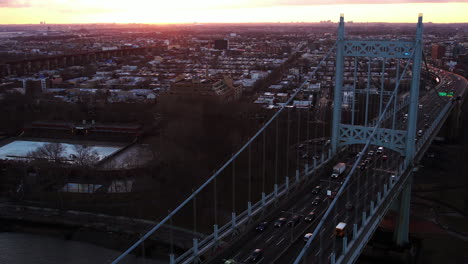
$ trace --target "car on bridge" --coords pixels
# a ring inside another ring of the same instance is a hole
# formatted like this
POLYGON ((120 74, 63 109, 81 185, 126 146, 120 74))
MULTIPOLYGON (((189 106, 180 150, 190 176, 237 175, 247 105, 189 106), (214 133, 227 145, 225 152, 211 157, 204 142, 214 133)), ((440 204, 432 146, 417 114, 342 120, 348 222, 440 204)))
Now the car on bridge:
POLYGON ((263 255, 263 249, 258 249, 258 248, 254 250, 247 259, 248 262, 250 263, 254 263, 259 261, 263 255))
POLYGON ((307 222, 312 222, 315 218, 315 211, 312 211, 303 219, 307 222))
POLYGON ((298 225, 300 221, 300 217, 299 215, 295 215, 288 221, 287 226, 290 227, 294 227, 298 225))
POLYGON ((256 231, 260 231, 261 232, 265 230, 268 226, 269 223, 265 221, 263 222, 260 223, 260 225, 259 223, 255 229, 256 231))
POLYGON ((316 197, 312 202, 312 205, 319 205, 321 202, 321 198, 320 197, 316 197))
POLYGON ((384 148, 382 147, 378 147, 377 151, 375 152, 378 154, 382 154, 384 150, 384 148))
POLYGON ((417 135, 419 137, 421 137, 423 134, 423 130, 418 130, 417 135))
POLYGON ((335 229, 335 235, 338 237, 344 237, 347 233, 347 224, 343 222, 342 222, 338 223, 338 224, 335 229))
POLYGON ((330 199, 334 199, 336 197, 337 193, 336 191, 329 191, 327 195, 328 198, 330 199))
POLYGON ((321 187, 322 186, 318 185, 317 186, 316 185, 312 191, 312 194, 319 194, 321 191, 321 187))
POLYGON ((311 233, 306 233, 304 236, 303 240, 306 242, 314 235, 311 233))
POLYGON ((359 167, 361 171, 365 170, 367 168, 367 164, 365 162, 361 162, 360 165, 360 167, 359 167))
POLYGON ((333 168, 332 175, 331 173, 331 178, 335 178, 335 179, 339 177, 346 169, 346 163, 341 162, 341 163, 336 164, 333 168))
POLYGON ((278 228, 282 227, 286 222, 288 220, 284 217, 281 217, 275 221, 274 226, 278 228))

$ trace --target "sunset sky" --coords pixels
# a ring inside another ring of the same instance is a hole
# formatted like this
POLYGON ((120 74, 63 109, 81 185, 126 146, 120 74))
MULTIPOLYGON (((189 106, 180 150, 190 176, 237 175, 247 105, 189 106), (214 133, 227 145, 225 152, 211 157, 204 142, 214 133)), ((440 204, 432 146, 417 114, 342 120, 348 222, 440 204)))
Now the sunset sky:
POLYGON ((443 23, 458 22, 468 22, 468 0, 455 1, 431 0, 339 0, 332 1, 326 0, 0 0, 0 24, 37 24, 41 21, 45 21, 50 24, 55 23, 99 23, 104 22, 129 23, 150 23, 237 22, 317 22, 323 20, 337 21, 340 13, 344 13, 346 21, 365 22, 415 22, 419 13, 423 13, 425 22, 443 23))

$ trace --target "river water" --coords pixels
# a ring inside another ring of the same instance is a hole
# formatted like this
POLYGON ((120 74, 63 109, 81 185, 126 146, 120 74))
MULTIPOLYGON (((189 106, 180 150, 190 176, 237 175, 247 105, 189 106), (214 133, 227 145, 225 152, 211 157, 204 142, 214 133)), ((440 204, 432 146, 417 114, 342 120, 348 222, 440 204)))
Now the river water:
MULTIPOLYGON (((121 252, 100 247, 90 244, 74 241, 23 233, 0 233, 0 264, 102 264, 109 263, 118 256, 121 252)), ((125 264, 161 264, 165 262, 144 259, 131 256, 120 263, 125 264)))

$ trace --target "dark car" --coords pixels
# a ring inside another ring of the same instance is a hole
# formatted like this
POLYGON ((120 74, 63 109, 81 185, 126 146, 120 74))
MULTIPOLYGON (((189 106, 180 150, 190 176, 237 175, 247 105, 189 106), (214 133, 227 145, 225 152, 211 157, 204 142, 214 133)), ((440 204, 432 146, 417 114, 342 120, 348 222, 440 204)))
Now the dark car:
POLYGON ((288 221, 287 226, 290 227, 295 227, 300 221, 300 217, 299 215, 295 215, 288 221))
POLYGON ((372 159, 370 158, 366 158, 365 162, 368 164, 372 163, 372 159))
POLYGON ((319 185, 317 185, 317 187, 316 185, 312 191, 312 194, 319 194, 321 190, 321 186, 319 185))
POLYGON ((247 260, 249 261, 247 262, 254 263, 260 260, 263 254, 263 249, 255 249, 250 255, 247 260))
POLYGON ((322 202, 321 201, 320 197, 316 197, 312 202, 313 205, 318 205, 322 202))
POLYGON ((312 211, 303 219, 308 222, 312 222, 315 218, 315 213, 316 212, 312 211))
POLYGON ((388 161, 388 156, 387 155, 383 155, 382 158, 382 160, 386 161, 387 159, 388 161))
POLYGON ((333 199, 336 197, 337 193, 336 191, 332 191, 330 194, 329 196, 328 194, 328 198, 333 199))
POLYGON ((287 219, 283 217, 279 218, 279 219, 275 221, 274 226, 279 228, 280 227, 281 227, 286 223, 287 219))
POLYGON ((365 162, 361 162, 360 166, 360 170, 362 171, 366 169, 367 167, 365 162))
POLYGON ((263 222, 262 222, 259 224, 258 225, 255 229, 256 231, 260 231, 260 232, 265 230, 268 226, 269 223, 265 221, 263 222))
POLYGON ((420 137, 422 137, 423 133, 423 130, 418 130, 417 132, 417 136, 420 137))

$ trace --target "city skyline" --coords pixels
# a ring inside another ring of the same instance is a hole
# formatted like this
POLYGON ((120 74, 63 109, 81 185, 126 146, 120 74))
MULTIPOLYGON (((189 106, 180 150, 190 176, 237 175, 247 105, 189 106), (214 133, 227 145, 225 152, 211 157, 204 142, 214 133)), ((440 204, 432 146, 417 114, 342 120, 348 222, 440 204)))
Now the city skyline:
POLYGON ((0 24, 37 24, 41 21, 54 24, 91 23, 149 23, 162 24, 185 23, 235 23, 258 22, 317 22, 325 20, 337 21, 340 13, 344 13, 346 21, 363 22, 393 22, 397 23, 414 22, 417 18, 418 13, 423 13, 426 22, 441 23, 466 23, 468 20, 464 11, 468 10, 468 1, 409 0, 381 1, 379 5, 367 0, 341 0, 337 1, 317 0, 313 1, 299 0, 290 1, 280 0, 221 0, 214 3, 208 0, 194 1, 187 0, 165 1, 133 0, 131 4, 123 0, 110 1, 74 0, 0 0, 0 24))

